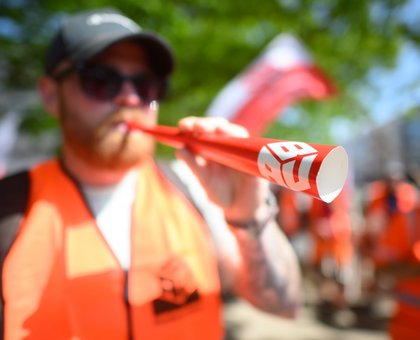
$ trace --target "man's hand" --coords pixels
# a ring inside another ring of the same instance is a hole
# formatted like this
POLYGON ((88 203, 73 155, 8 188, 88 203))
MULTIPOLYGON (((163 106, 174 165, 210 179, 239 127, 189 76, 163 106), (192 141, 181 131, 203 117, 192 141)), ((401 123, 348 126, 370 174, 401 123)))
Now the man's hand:
MULTIPOLYGON (((199 155, 193 154, 188 149, 182 149, 177 152, 177 156, 185 161, 197 177, 207 192, 209 198, 215 203, 222 207, 225 213, 226 219, 241 222, 255 219, 258 209, 265 205, 265 200, 268 193, 268 181, 238 171, 205 159, 199 155)), ((179 123, 179 127, 181 131, 185 131, 197 136, 204 134, 209 135, 228 136, 245 138, 249 136, 247 130, 241 126, 233 124, 222 118, 210 117, 201 118, 195 117, 189 117, 182 119, 179 123)))

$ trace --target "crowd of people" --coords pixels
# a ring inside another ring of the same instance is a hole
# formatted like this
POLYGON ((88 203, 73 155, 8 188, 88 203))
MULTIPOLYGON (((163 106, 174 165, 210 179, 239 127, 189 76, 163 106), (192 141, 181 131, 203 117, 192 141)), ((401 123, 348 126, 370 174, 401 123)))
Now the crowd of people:
MULTIPOLYGON (((331 318, 341 310, 352 310, 357 313, 363 310, 362 318, 366 318, 370 312, 371 321, 375 316, 374 304, 381 298, 386 298, 393 302, 388 321, 385 325, 394 339, 414 339, 420 336, 418 325, 420 318, 420 205, 418 184, 399 170, 373 181, 367 181, 355 187, 346 186, 334 202, 329 204, 286 190, 276 190, 280 207, 279 222, 294 246, 307 280, 317 288, 317 298, 315 302, 320 308, 320 313, 327 312, 331 318), (361 309, 362 304, 367 308, 361 309)), ((353 323, 358 319, 356 314, 353 323)), ((384 315, 375 315, 379 318, 384 315)))

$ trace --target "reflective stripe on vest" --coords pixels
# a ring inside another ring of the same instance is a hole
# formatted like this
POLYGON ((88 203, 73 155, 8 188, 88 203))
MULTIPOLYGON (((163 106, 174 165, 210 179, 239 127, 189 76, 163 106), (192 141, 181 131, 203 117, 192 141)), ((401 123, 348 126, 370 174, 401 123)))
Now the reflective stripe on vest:
POLYGON ((199 215, 168 181, 159 175, 154 162, 146 162, 139 173, 136 198, 133 211, 131 267, 128 274, 128 305, 125 300, 125 275, 99 230, 77 187, 62 170, 57 161, 49 161, 31 170, 31 181, 30 208, 17 237, 4 264, 5 339, 81 339, 85 340, 127 339, 130 333, 134 339, 222 339, 218 273, 208 234, 199 215))

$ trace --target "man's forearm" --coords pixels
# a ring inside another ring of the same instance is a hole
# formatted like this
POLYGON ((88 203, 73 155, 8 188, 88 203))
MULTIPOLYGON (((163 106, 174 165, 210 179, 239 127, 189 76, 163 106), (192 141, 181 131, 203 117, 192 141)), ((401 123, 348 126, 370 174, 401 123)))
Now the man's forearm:
POLYGON ((299 265, 295 254, 289 242, 275 221, 271 220, 264 228, 258 236, 251 230, 232 228, 238 242, 238 246, 241 260, 234 279, 233 288, 238 295, 244 298, 257 307, 268 312, 279 315, 289 317, 295 316, 300 300, 301 285, 299 265))

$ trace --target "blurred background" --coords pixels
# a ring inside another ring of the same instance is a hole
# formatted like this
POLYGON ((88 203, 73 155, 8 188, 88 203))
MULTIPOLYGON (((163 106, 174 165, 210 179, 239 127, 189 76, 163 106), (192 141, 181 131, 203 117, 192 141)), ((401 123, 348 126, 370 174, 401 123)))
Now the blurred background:
MULTIPOLYGON (((76 0, 61 2, 54 0, 0 0, 0 175, 14 172, 58 152, 59 143, 56 122, 43 111, 36 92, 37 80, 41 73, 44 48, 65 14, 85 8, 114 6, 137 21, 146 30, 158 31, 172 44, 177 58, 176 69, 167 98, 161 105, 160 124, 173 125, 182 117, 190 115, 222 115, 255 128, 255 120, 259 125, 253 134, 273 138, 323 144, 339 144, 345 147, 350 157, 350 181, 333 205, 324 205, 297 194, 273 187, 280 206, 279 222, 298 252, 304 274, 305 306, 297 322, 274 319, 231 297, 226 296, 226 316, 229 339, 387 339, 386 326, 395 306, 391 287, 375 278, 374 262, 370 255, 394 212, 409 213, 418 205, 418 188, 420 181, 420 0, 267 0, 263 1, 221 0, 148 1, 130 0, 76 0)), ((159 157, 171 157, 174 150, 159 145, 159 157)))

